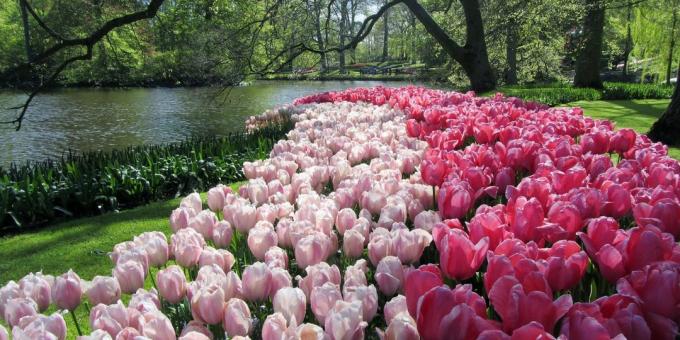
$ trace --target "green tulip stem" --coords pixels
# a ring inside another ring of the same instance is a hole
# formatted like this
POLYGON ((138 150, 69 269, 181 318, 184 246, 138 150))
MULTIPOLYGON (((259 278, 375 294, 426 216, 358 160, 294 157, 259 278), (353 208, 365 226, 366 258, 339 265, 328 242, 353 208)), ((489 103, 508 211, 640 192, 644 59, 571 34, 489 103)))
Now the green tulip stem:
POLYGON ((149 271, 149 275, 154 288, 157 290, 158 290, 158 288, 155 281, 153 273, 150 267, 149 271))
POLYGON ((77 330, 79 336, 82 336, 83 334, 80 327, 76 317, 75 315, 75 311, 76 309, 73 310, 68 313, 71 314, 73 320, 77 330))
POLYGON ((435 211, 437 210, 436 197, 436 188, 433 184, 432 188, 433 202, 433 210, 435 211))

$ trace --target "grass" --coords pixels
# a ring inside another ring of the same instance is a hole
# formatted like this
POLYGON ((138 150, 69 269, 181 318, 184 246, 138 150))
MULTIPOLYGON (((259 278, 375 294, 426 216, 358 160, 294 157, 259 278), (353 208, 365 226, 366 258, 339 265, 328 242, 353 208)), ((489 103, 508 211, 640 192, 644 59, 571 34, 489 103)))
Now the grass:
MULTIPOLYGON (((652 125, 668 107, 670 100, 664 99, 640 99, 638 100, 609 100, 587 101, 578 101, 565 104, 565 106, 577 106, 583 108, 585 115, 599 119, 607 119, 615 122, 618 128, 631 128, 640 133, 644 133, 648 132, 652 125)), ((674 158, 680 160, 680 148, 674 147, 669 147, 669 155, 674 158)))

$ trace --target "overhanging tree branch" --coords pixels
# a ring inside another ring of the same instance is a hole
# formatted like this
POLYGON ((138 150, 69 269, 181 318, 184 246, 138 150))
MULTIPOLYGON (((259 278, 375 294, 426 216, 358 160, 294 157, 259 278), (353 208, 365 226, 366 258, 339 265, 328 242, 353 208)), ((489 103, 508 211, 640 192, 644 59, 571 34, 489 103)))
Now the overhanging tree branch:
POLYGON ((18 131, 21 127, 28 108, 30 104, 36 95, 54 82, 61 72, 72 63, 81 60, 88 60, 92 58, 92 47, 114 29, 142 20, 149 19, 155 16, 164 0, 151 0, 144 10, 139 11, 111 19, 103 24, 102 26, 85 37, 79 38, 67 39, 62 36, 45 24, 35 12, 28 4, 26 0, 21 0, 31 15, 36 21, 40 27, 44 29, 48 34, 57 40, 55 44, 43 51, 26 62, 19 65, 4 72, 0 77, 2 79, 9 79, 18 78, 19 74, 25 73, 38 65, 46 64, 49 59, 59 53, 74 47, 85 47, 88 52, 67 59, 57 66, 45 82, 31 92, 24 104, 10 109, 20 110, 16 118, 8 121, 0 122, 0 124, 14 124, 18 131))

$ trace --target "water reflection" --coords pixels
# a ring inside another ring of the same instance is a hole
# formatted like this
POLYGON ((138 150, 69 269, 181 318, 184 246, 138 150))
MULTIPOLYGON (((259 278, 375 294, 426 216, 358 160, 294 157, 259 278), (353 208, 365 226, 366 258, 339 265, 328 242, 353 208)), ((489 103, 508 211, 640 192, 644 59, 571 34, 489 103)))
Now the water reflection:
MULTIPOLYGON (((388 86, 404 86, 409 82, 346 81, 260 81, 248 86, 226 90, 215 88, 151 88, 119 89, 61 89, 38 95, 30 108, 21 131, 15 132, 11 126, 0 126, 0 166, 6 166, 12 162, 23 162, 29 160, 41 160, 51 157, 58 157, 68 149, 76 151, 107 150, 134 145, 177 141, 192 136, 218 136, 242 129, 245 118, 277 105, 288 103, 298 97, 314 93, 361 86, 366 87, 381 85, 388 86)), ((21 102, 24 94, 13 91, 2 91, 0 95, 0 107, 4 108, 14 106, 21 102)), ((10 112, 4 109, 0 115, 3 121, 10 118, 10 112)))

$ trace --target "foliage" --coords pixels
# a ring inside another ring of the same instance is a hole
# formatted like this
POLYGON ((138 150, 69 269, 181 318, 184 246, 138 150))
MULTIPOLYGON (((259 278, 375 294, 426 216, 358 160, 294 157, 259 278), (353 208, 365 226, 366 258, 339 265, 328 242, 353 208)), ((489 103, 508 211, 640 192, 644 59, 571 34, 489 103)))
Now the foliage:
POLYGON ((290 123, 271 126, 250 134, 242 133, 232 134, 223 138, 195 138, 182 142, 164 145, 139 146, 110 152, 93 152, 80 155, 69 154, 59 160, 28 164, 21 166, 14 165, 8 169, 0 169, 0 232, 18 227, 23 228, 39 225, 58 219, 90 215, 132 207, 157 200, 177 196, 199 190, 204 190, 218 183, 238 181, 244 177, 240 169, 242 161, 262 158, 267 155, 271 146, 291 128, 290 123))
MULTIPOLYGON (((538 102, 553 106, 578 101, 614 100, 651 99, 668 99, 672 96, 673 87, 657 84, 620 83, 616 82, 605 82, 603 90, 584 88, 573 88, 569 84, 559 83, 538 84, 515 86, 507 86, 499 88, 498 91, 510 96, 518 97, 525 100, 538 102)), ((494 93, 487 93, 488 96, 494 93)))

